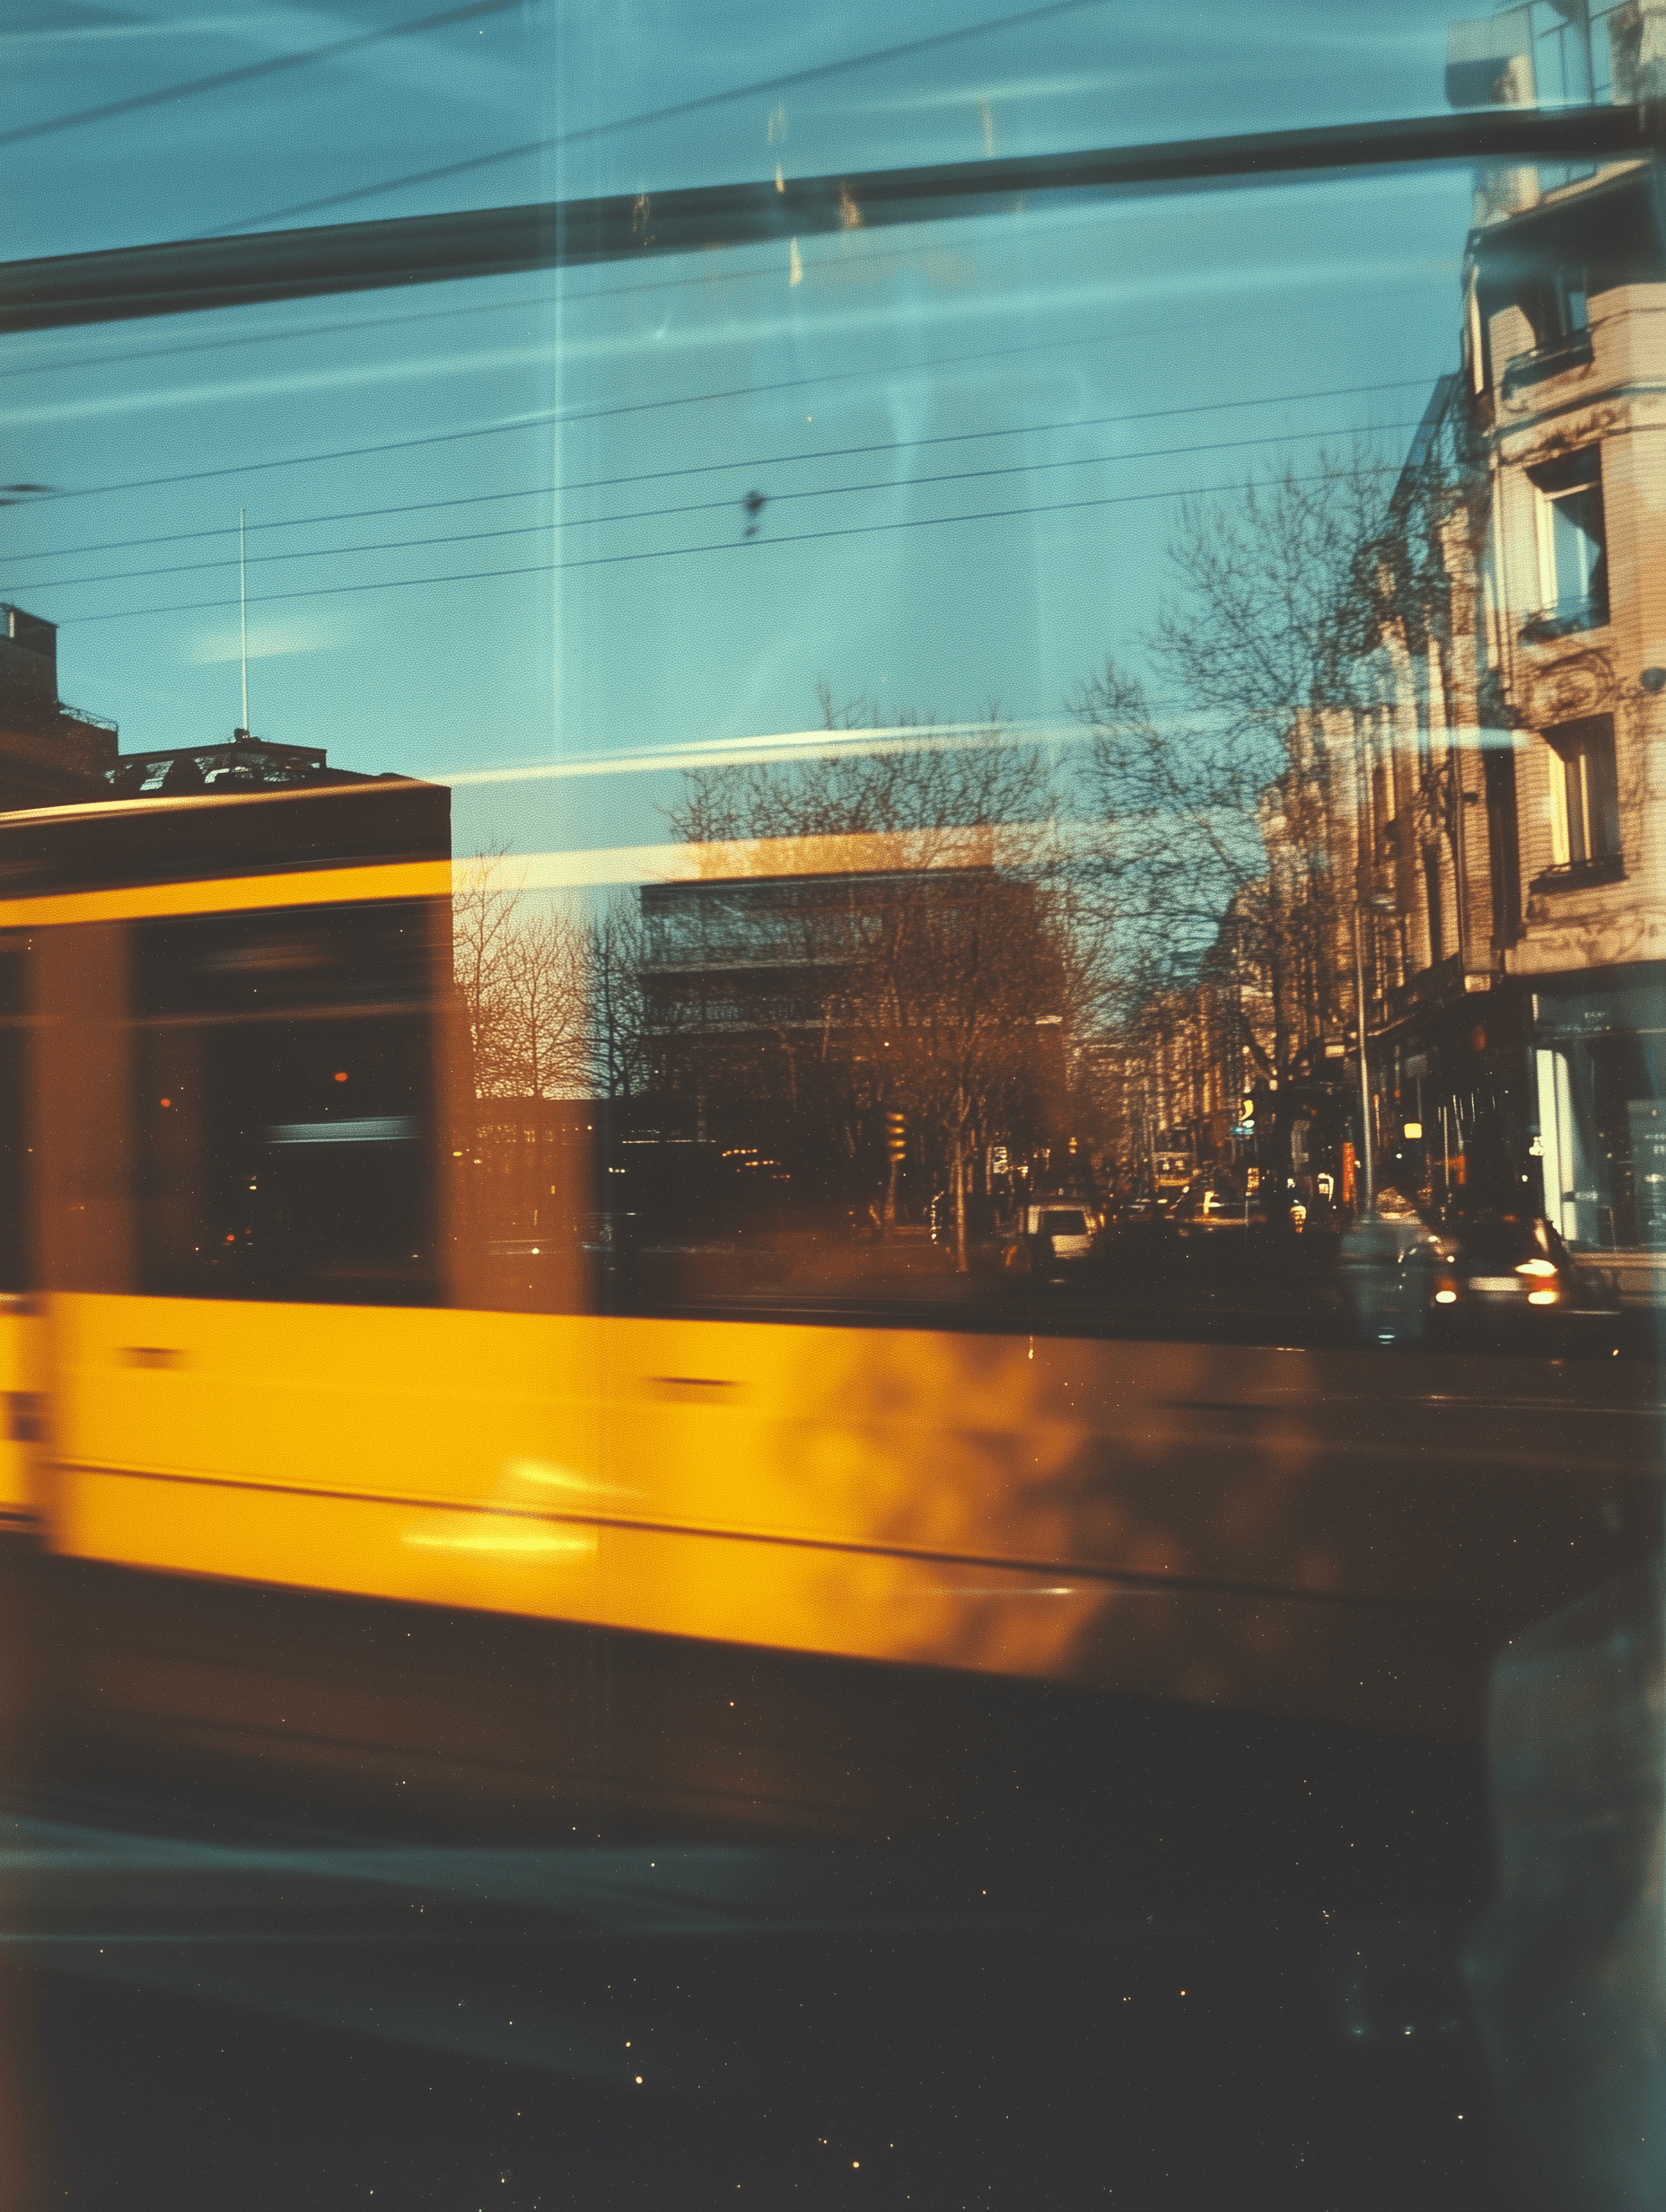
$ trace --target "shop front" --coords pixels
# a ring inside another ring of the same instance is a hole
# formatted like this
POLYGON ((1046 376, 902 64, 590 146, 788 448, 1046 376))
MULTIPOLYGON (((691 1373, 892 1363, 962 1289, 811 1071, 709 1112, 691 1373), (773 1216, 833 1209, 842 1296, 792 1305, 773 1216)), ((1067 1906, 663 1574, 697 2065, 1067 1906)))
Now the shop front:
POLYGON ((1656 961, 1538 979, 1532 1000, 1532 1056, 1536 1101, 1536 1152, 1542 1181, 1544 1210, 1572 1246, 1595 1251, 1666 1255, 1666 965, 1656 961))
POLYGON ((1469 1213, 1539 1208, 1534 1093, 1530 1067, 1530 1013, 1525 994, 1502 978, 1485 993, 1467 992, 1422 1005, 1372 1041, 1371 1084, 1377 1184, 1397 1189, 1431 1219, 1447 1221, 1469 1213))

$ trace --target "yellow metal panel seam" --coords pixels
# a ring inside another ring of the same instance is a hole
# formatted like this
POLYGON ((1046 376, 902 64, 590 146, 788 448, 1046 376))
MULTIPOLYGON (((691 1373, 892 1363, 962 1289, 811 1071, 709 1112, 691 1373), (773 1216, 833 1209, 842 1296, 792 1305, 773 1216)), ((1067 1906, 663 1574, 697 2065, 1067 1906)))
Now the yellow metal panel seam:
POLYGON ((451 898, 452 886, 450 862, 430 860, 198 881, 127 886, 0 900, 0 928, 25 928, 399 899, 451 898))

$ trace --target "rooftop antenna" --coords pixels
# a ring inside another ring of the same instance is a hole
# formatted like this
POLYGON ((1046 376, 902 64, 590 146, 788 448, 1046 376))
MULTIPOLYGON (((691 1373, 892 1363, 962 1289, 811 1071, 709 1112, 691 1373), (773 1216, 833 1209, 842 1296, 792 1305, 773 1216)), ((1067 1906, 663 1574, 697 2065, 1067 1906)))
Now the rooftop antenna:
POLYGON ((241 689, 241 721, 240 733, 246 739, 249 735, 247 620, 245 542, 245 511, 240 505, 239 519, 240 615, 240 647, 241 689))

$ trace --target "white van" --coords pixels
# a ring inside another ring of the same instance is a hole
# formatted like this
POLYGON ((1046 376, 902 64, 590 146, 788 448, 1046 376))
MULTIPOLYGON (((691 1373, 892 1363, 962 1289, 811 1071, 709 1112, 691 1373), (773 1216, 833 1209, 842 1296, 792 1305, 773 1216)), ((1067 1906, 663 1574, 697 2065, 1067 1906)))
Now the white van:
POLYGON ((1057 1200, 1030 1205, 1025 1208, 1024 1232, 1040 1258, 1058 1262, 1076 1262, 1089 1258, 1100 1225, 1097 1212, 1072 1200, 1057 1200))

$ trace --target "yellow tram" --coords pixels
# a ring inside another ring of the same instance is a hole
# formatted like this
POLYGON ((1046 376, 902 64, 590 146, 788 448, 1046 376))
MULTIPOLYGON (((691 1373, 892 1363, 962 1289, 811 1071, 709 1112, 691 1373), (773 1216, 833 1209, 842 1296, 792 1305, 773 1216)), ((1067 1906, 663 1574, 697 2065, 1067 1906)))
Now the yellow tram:
POLYGON ((1371 1354, 602 1312, 574 1245, 550 1271, 541 1311, 500 1311, 463 1201, 474 1092, 452 1007, 448 792, 391 778, 350 787, 63 809, 0 821, 0 1171, 6 1176, 0 1363, 10 1415, 0 1510, 56 1552, 84 1560, 925 1666, 986 1670, 1450 1734, 1477 1725, 1486 1653, 1633 1549, 1648 1475, 1570 1484, 1554 1389, 1536 1416, 1537 1460, 1503 1444, 1484 1409, 1465 1439, 1436 1401, 1397 1400, 1392 1425, 1359 1420, 1371 1354))

